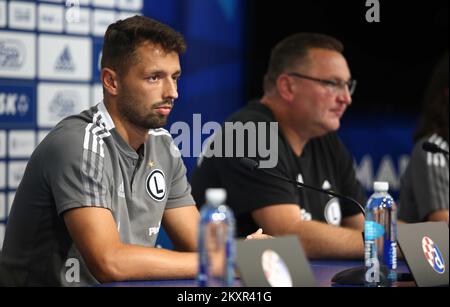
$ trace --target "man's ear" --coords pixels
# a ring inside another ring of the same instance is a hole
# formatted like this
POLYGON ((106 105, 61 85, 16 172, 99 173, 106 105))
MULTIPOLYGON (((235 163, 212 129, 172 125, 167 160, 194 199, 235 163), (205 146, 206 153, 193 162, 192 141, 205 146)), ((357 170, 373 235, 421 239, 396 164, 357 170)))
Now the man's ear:
POLYGON ((118 89, 117 76, 116 72, 109 68, 103 68, 101 71, 101 78, 104 90, 110 95, 115 97, 118 93, 118 89))
POLYGON ((295 85, 289 76, 285 74, 280 74, 277 78, 276 84, 278 92, 281 98, 282 98, 287 101, 292 101, 294 98, 294 93, 293 88, 295 85))

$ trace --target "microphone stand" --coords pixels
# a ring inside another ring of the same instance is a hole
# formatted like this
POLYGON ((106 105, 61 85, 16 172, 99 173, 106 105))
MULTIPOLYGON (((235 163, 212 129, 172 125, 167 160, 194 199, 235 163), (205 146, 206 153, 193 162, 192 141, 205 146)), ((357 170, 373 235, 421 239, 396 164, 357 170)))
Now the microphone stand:
POLYGON ((297 187, 300 187, 309 189, 325 194, 346 200, 356 205, 364 216, 365 216, 365 210, 361 204, 360 204, 354 199, 353 198, 338 194, 330 190, 325 190, 314 187, 300 182, 295 181, 265 170, 265 169, 258 168, 258 170, 264 173, 277 178, 288 182, 297 185, 297 187))
MULTIPOLYGON (((336 197, 350 202, 356 205, 359 209, 365 218, 365 210, 363 206, 353 198, 347 196, 341 195, 335 192, 318 188, 302 183, 301 183, 268 171, 264 169, 259 168, 258 162, 251 159, 246 158, 242 158, 240 161, 242 165, 251 171, 256 169, 268 175, 293 184, 300 188, 305 188, 313 190, 318 192, 336 197)), ((332 277, 331 281, 334 283, 346 285, 364 285, 366 269, 365 265, 352 268, 339 272, 332 277)), ((380 276, 381 284, 387 283, 388 268, 384 265, 380 265, 380 276)), ((364 241, 364 233, 363 236, 363 243, 364 241)))
MULTIPOLYGON (((365 265, 360 266, 344 270, 337 273, 332 277, 331 281, 334 283, 346 285, 364 285, 365 276, 366 270, 365 265)), ((309 185, 285 178, 274 173, 258 167, 258 170, 264 173, 277 178, 294 184, 298 187, 310 189, 321 193, 326 194, 342 199, 346 200, 356 205, 360 210, 365 218, 365 211, 361 204, 352 198, 342 195, 337 194, 332 191, 320 189, 309 185)), ((380 278, 382 281, 386 279, 385 277, 388 273, 387 266, 380 266, 380 278)), ((363 243, 364 241, 364 235, 363 237, 363 243)))

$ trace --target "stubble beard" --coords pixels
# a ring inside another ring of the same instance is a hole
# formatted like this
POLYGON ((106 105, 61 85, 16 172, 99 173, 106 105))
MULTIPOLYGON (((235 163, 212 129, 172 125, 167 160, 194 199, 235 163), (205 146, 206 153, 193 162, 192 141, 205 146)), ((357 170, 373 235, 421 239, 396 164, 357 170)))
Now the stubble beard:
POLYGON ((139 108, 140 103, 134 99, 131 95, 124 94, 118 97, 118 109, 121 115, 129 122, 133 125, 137 127, 149 130, 150 129, 155 129, 163 127, 167 121, 167 116, 162 115, 154 112, 155 107, 163 104, 167 104, 167 102, 155 103, 152 105, 150 113, 143 110, 139 108))

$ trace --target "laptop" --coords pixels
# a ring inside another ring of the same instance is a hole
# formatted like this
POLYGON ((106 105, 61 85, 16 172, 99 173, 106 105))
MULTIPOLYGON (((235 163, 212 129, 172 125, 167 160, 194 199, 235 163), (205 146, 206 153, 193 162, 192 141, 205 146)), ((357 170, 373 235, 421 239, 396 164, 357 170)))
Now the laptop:
POLYGON ((296 236, 291 235, 269 239, 259 240, 247 240, 239 239, 236 243, 237 252, 236 263, 243 285, 249 287, 312 287, 316 286, 316 282, 308 261, 304 252, 296 236))
POLYGON ((449 286, 449 233, 448 224, 441 222, 425 222, 427 223, 407 224, 398 224, 398 243, 403 255, 417 286, 422 287, 449 286))

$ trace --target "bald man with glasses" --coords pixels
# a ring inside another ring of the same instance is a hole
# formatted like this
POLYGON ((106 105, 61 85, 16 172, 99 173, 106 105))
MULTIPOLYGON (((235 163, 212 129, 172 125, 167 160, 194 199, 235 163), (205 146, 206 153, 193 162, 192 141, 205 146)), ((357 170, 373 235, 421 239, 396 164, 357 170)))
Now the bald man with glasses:
MULTIPOLYGON (((264 79, 264 95, 260 100, 251 102, 229 118, 226 122, 247 124, 254 123, 256 127, 268 127, 260 124, 277 123, 278 129, 276 135, 264 134, 266 138, 275 137, 277 161, 269 171, 296 181, 327 190, 331 190, 353 198, 365 204, 366 196, 355 175, 352 156, 336 134, 345 110, 351 105, 356 83, 352 78, 347 62, 342 53, 344 45, 333 37, 314 33, 299 33, 286 38, 276 45, 272 51, 268 69, 264 79)), ((268 234, 276 236, 294 234, 298 236, 309 258, 341 258, 354 259, 363 257, 363 215, 355 205, 314 191, 304 190, 261 172, 251 172, 242 167, 238 155, 224 157, 219 155, 216 147, 219 143, 215 142, 213 146, 209 144, 204 150, 192 179, 193 195, 198 205, 204 203, 204 191, 210 187, 223 187, 228 191, 227 204, 231 206, 236 216, 238 235, 242 236, 260 227, 268 234)), ((248 154, 253 151, 245 147, 246 156, 261 163, 266 159, 259 151, 253 157, 248 154)), ((257 129, 257 141, 262 142, 261 133, 268 132, 257 129)), ((230 144, 222 137, 221 141, 225 151, 230 144)), ((234 150, 239 149, 239 144, 234 142, 234 150)), ((272 139, 265 144, 275 144, 272 139)), ((247 142, 248 147, 253 143, 247 142)))

